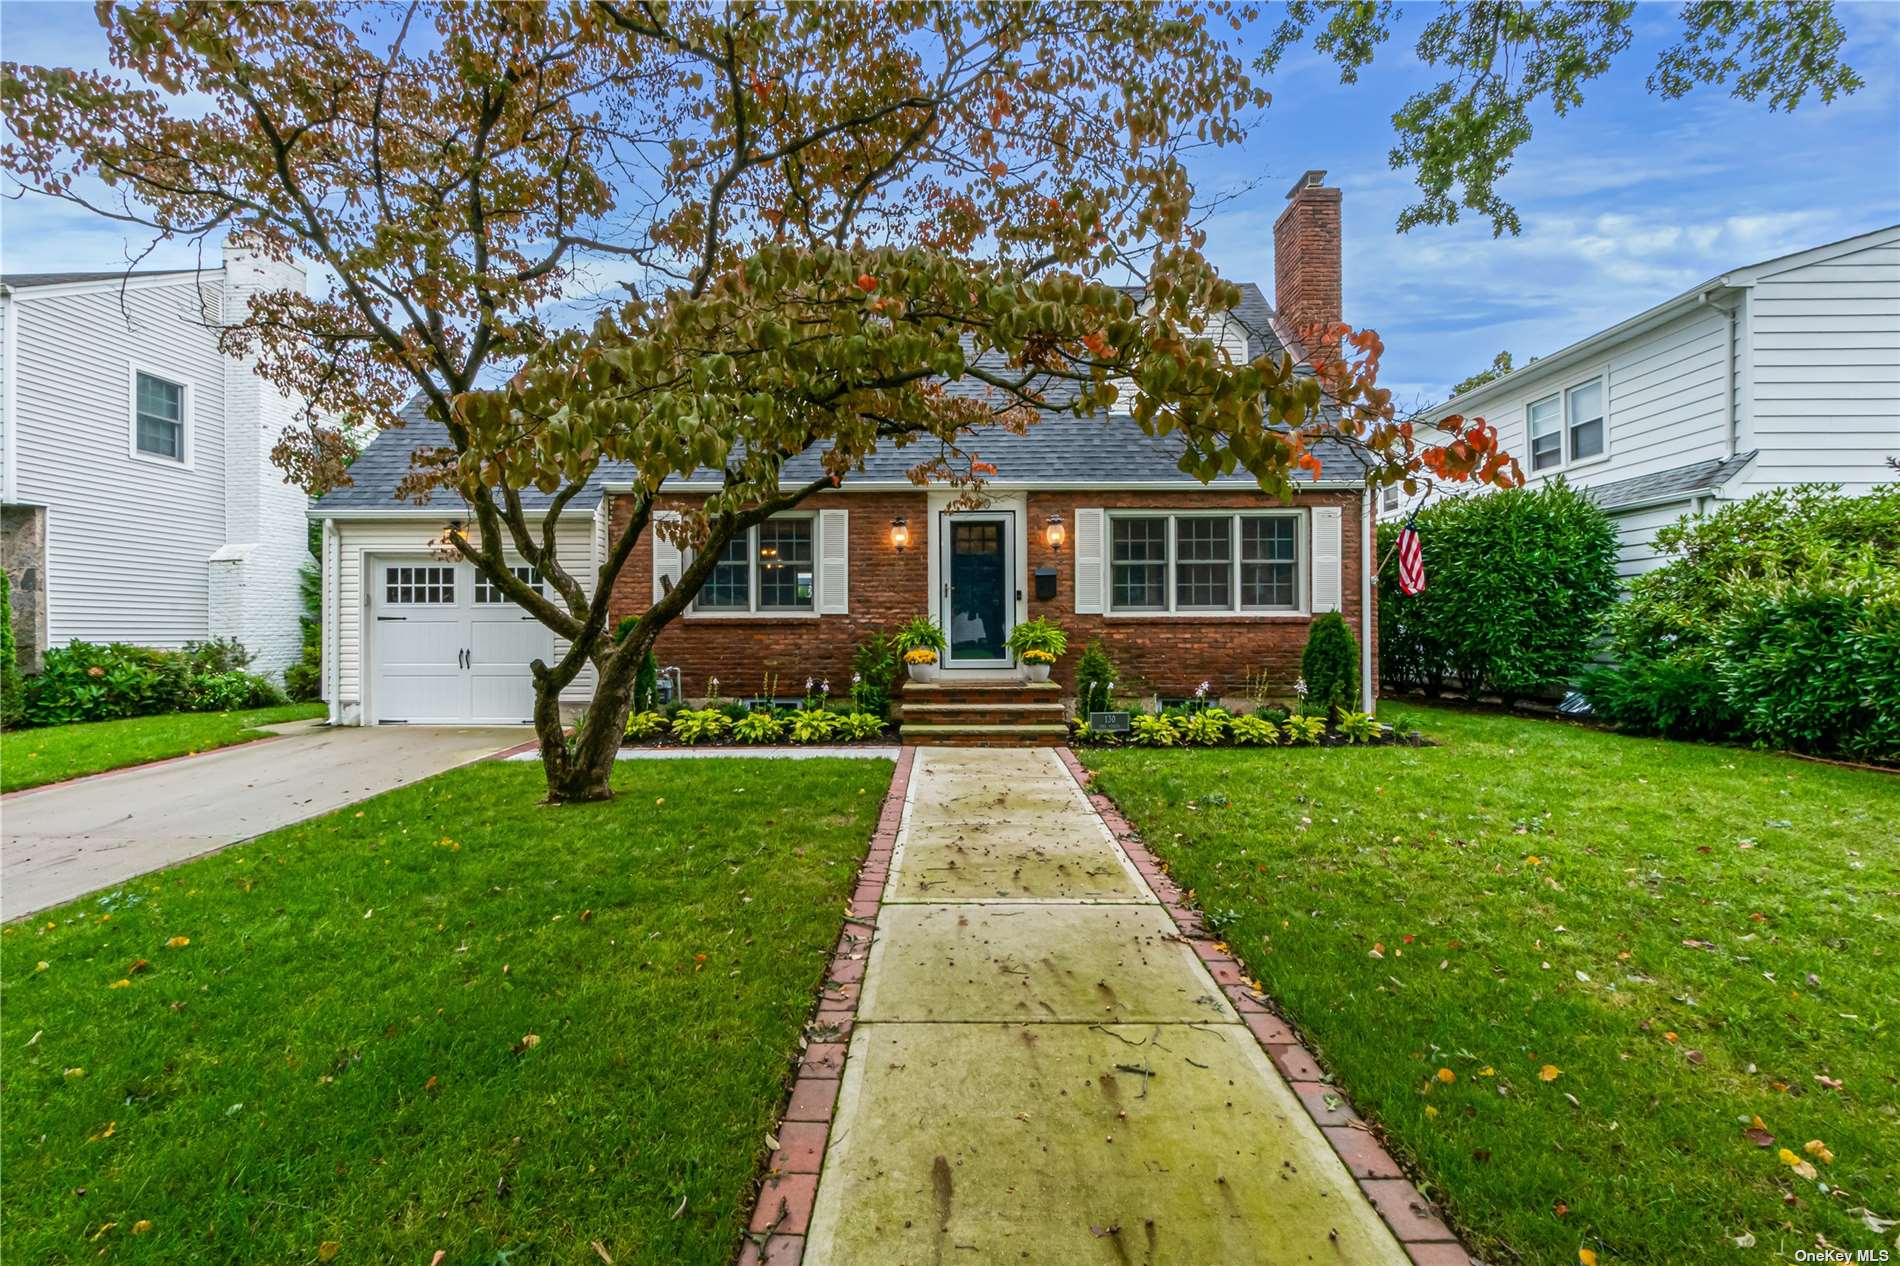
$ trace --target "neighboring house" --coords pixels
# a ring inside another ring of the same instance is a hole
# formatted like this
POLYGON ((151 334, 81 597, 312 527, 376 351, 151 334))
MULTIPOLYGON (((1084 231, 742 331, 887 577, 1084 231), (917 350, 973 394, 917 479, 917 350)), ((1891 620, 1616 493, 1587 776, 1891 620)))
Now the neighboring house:
POLYGON ((77 640, 173 648, 214 637, 235 638, 253 652, 253 670, 278 673, 301 655, 299 568, 308 561, 306 498, 270 462, 270 452, 297 407, 240 360, 219 353, 219 327, 257 292, 304 288, 303 272, 235 243, 227 245, 221 268, 176 271, 10 274, 0 278, 0 546, 12 588, 13 615, 22 668, 34 672, 44 649, 77 640))
POLYGON ((1851 495, 1895 478, 1887 458, 1900 455, 1900 225, 1726 272, 1649 310, 1443 403, 1428 416, 1481 416, 1498 428, 1501 445, 1519 459, 1531 485, 1560 476, 1589 490, 1614 519, 1621 538, 1620 569, 1627 578, 1659 565, 1653 542, 1657 530, 1682 516, 1770 489, 1811 482, 1837 482, 1851 495))
MULTIPOLYGON (((678 668, 686 696, 724 695, 799 697, 809 675, 847 692, 854 645, 917 614, 931 614, 950 636, 945 681, 980 679, 1013 667, 1004 642, 1014 624, 1037 615, 1057 618, 1072 640, 1057 676, 1067 689, 1084 643, 1098 640, 1123 672, 1127 691, 1183 698, 1206 680, 1218 696, 1239 697, 1264 678, 1275 694, 1290 697, 1313 616, 1341 610, 1362 644, 1364 698, 1372 699, 1371 499, 1364 490, 1364 465, 1343 445, 1322 447, 1323 469, 1286 502, 1267 496, 1244 474, 1204 485, 1178 470, 1179 443, 1149 438, 1128 416, 1079 418, 1050 413, 1023 435, 980 434, 963 447, 996 467, 980 509, 953 509, 953 490, 920 488, 905 476, 915 456, 880 450, 860 473, 737 539, 690 611, 670 625, 657 643, 662 665, 678 668)), ((325 694, 339 723, 522 722, 532 713, 528 661, 557 651, 552 633, 482 584, 471 567, 430 550, 448 522, 468 519, 460 503, 404 504, 395 494, 415 449, 445 444, 444 430, 415 412, 409 426, 380 435, 351 468, 353 484, 324 496, 311 511, 323 524, 325 694)), ((1279 320, 1256 285, 1215 335, 1249 358, 1289 344, 1283 329, 1339 320, 1339 194, 1315 171, 1297 183, 1276 228, 1279 320)), ((563 565, 586 584, 628 510, 631 470, 606 466, 567 508, 559 541, 563 565)), ((617 580, 615 616, 642 611, 683 565, 678 550, 650 532, 617 580)), ((675 510, 718 484, 712 476, 669 483, 675 510)), ((785 479, 802 483, 819 470, 815 453, 791 461, 785 479)), ((586 675, 569 690, 569 702, 585 703, 593 683, 586 675)))

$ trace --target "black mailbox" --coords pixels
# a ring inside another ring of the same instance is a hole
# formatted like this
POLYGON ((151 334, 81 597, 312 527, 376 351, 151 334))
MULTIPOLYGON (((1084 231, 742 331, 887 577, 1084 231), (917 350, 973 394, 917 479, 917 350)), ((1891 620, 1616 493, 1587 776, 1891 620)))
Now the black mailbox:
POLYGON ((1057 570, 1053 568, 1035 568, 1034 573, 1034 596, 1039 601, 1053 600, 1057 595, 1057 570))

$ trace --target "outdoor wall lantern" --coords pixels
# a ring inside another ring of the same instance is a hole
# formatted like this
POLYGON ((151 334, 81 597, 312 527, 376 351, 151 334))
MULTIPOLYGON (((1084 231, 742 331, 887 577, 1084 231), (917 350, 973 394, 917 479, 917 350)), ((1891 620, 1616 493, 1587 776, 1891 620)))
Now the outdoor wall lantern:
POLYGON ((900 516, 893 519, 891 523, 891 541, 897 552, 902 553, 907 549, 909 542, 909 532, 906 517, 900 516))
POLYGON ((1066 529, 1060 513, 1050 514, 1045 531, 1045 538, 1047 543, 1054 552, 1060 553, 1066 541, 1066 529))

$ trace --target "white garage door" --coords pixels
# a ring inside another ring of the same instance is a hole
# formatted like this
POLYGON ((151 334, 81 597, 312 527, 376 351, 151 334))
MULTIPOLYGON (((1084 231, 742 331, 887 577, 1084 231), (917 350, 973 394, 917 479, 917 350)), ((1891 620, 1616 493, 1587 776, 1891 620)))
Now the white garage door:
MULTIPOLYGON (((373 716, 380 723, 517 724, 532 721, 533 689, 528 663, 535 659, 552 660, 553 633, 487 583, 471 565, 420 558, 382 559, 373 566, 372 625, 373 716)), ((531 567, 517 566, 514 572, 538 589, 541 582, 531 567)))

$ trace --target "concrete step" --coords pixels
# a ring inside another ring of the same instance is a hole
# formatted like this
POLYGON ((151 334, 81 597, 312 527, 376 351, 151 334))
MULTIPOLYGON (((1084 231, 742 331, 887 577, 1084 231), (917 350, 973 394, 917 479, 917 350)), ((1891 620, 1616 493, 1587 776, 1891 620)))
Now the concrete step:
POLYGON ((900 741, 907 745, 993 746, 1060 746, 1068 741, 1068 728, 1066 724, 921 724, 906 722, 900 726, 900 741))
POLYGON ((1060 701, 1050 700, 1043 702, 912 702, 898 706, 899 719, 905 724, 1060 724, 1067 721, 1060 701))

